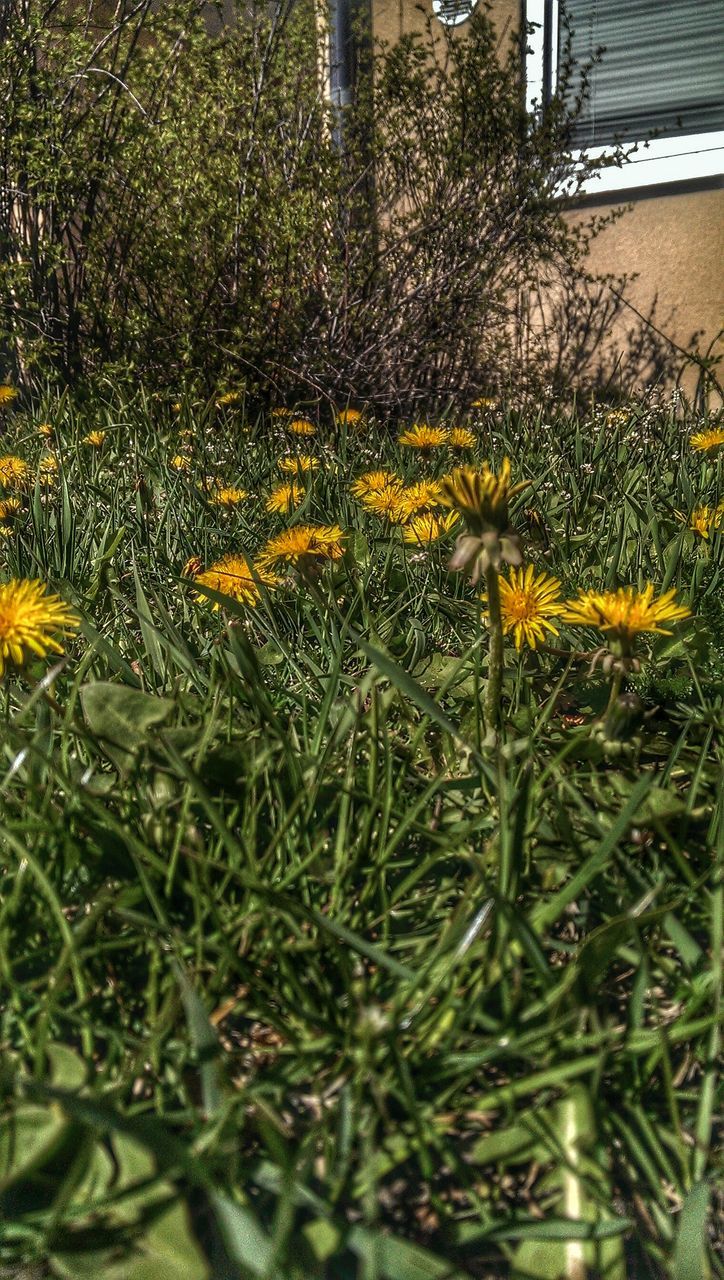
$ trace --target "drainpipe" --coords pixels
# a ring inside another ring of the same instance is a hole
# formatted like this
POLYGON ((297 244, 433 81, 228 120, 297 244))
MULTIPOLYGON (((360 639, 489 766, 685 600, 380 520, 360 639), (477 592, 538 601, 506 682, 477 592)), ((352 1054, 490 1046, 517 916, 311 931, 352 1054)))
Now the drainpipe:
POLYGON ((343 142, 343 120, 344 110, 351 102, 353 82, 353 58, 351 24, 351 0, 329 0, 329 98, 333 116, 333 138, 335 145, 341 149, 343 142))

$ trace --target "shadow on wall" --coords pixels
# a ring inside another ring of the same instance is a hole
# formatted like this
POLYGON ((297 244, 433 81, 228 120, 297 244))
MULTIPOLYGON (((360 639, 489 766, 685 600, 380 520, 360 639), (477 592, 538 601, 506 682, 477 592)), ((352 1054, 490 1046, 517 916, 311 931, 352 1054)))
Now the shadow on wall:
POLYGON ((572 386, 610 401, 627 399, 640 392, 643 387, 680 388, 702 409, 722 400, 724 394, 717 370, 723 356, 714 354, 723 334, 717 334, 703 352, 699 346, 704 330, 693 332, 685 348, 668 336, 676 330, 676 307, 660 315, 658 293, 643 314, 626 295, 636 276, 588 276, 564 264, 553 267, 522 295, 519 310, 520 358, 530 366, 548 370, 552 390, 559 391, 572 386))

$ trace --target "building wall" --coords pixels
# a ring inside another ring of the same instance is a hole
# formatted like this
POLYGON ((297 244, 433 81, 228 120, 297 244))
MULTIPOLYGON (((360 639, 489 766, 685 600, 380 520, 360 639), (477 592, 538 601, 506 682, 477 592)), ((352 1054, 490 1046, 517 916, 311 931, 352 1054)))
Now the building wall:
MULTIPOLYGON (((696 334, 700 351, 705 352, 724 324, 724 186, 711 184, 705 189, 694 190, 675 186, 628 191, 614 200, 612 195, 591 199, 567 216, 588 221, 592 213, 603 214, 630 202, 632 208, 593 243, 590 261, 592 271, 603 274, 638 276, 627 288, 626 297, 641 315, 648 316, 655 305, 654 321, 667 337, 681 347, 687 347, 696 334)), ((391 42, 423 25, 423 14, 433 13, 430 0, 372 0, 373 33, 376 38, 391 42)), ((501 45, 520 28, 522 0, 492 0, 491 15, 501 35, 501 45)), ((625 308, 620 325, 609 337, 613 351, 625 350, 625 333, 636 322, 635 314, 625 308)), ((696 369, 688 369, 682 383, 691 392, 696 384, 696 369)), ((457 29, 464 39, 465 23, 457 29)), ((717 348, 724 354, 724 343, 717 348)))
MULTIPOLYGON (((376 38, 393 43, 405 34, 420 28, 424 21, 423 14, 432 15, 431 0, 372 0, 373 33, 376 38)), ((491 14, 502 37, 519 30, 520 25, 521 5, 520 0, 494 0, 491 14)), ((464 32, 464 23, 459 30, 464 32)))
MULTIPOLYGON (((703 353, 724 325, 724 189, 687 190, 670 187, 663 193, 654 189, 642 193, 630 192, 631 207, 618 222, 602 233, 592 246, 590 262, 593 271, 601 273, 638 273, 638 278, 627 287, 626 297, 645 316, 656 302, 655 324, 676 344, 687 348, 694 337, 703 353)), ((601 214, 621 206, 622 200, 612 205, 609 198, 589 203, 585 211, 601 214)), ((684 386, 691 391, 696 381, 696 370, 692 367, 685 375, 684 386)))

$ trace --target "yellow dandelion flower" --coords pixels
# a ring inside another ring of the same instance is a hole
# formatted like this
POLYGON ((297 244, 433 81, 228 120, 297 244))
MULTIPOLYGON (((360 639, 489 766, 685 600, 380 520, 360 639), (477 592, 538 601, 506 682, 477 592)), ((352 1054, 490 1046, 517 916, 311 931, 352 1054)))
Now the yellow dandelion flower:
POLYGON ((18 395, 18 391, 13 387, 7 384, 2 384, 0 387, 0 409, 6 408, 14 402, 18 395))
POLYGON ((234 507, 248 497, 248 492, 241 488, 225 486, 218 486, 211 495, 209 500, 212 505, 219 506, 226 509, 234 507))
POLYGON ((641 593, 631 586, 608 592, 585 591, 577 599, 567 601, 562 616, 565 621, 575 624, 594 627, 625 643, 630 642, 636 634, 645 632, 661 634, 671 634, 662 624, 681 620, 691 616, 688 607, 675 603, 675 589, 671 589, 655 600, 653 585, 648 584, 641 593))
POLYGON ((558 629, 549 619, 560 616, 563 605, 560 599, 561 583, 544 572, 535 576, 533 565, 509 570, 508 579, 500 578, 499 583, 502 625, 504 634, 513 633, 516 649, 521 650, 525 642, 532 650, 544 639, 546 631, 558 636, 558 629))
MULTIPOLYGON (((259 567, 253 567, 245 556, 234 553, 229 553, 211 565, 206 570, 192 573, 195 582, 232 598, 242 604, 254 607, 261 597, 259 583, 271 588, 279 581, 274 575, 259 567)), ((206 597, 199 592, 197 598, 211 604, 213 611, 219 611, 219 603, 206 597)))
POLYGON ((28 482, 30 474, 29 464, 24 460, 14 455, 0 456, 0 486, 9 489, 19 489, 28 482))
POLYGON ((388 470, 377 470, 364 473, 355 479, 350 486, 351 493, 359 499, 364 499, 370 494, 383 492, 388 489, 401 489, 402 481, 395 473, 388 470))
POLYGON ((498 407, 498 401, 496 397, 483 396, 475 400, 472 404, 471 408, 482 410, 491 410, 498 407))
POLYGON ((176 414, 180 413, 182 408, 182 401, 176 401, 172 403, 171 408, 173 413, 176 414))
POLYGON ((6 521, 18 515, 22 509, 22 504, 19 498, 14 497, 10 497, 0 501, 0 521, 6 521))
POLYGON ((702 505, 692 511, 689 522, 689 528, 700 535, 703 539, 708 539, 711 533, 717 531, 721 525, 724 514, 722 507, 712 508, 707 505, 702 505))
POLYGON ((457 512, 450 512, 443 514, 432 512, 425 512, 415 516, 406 523, 403 528, 403 541, 413 544, 428 544, 439 539, 451 531, 458 519, 457 512))
POLYGON ((441 505, 442 501, 441 490, 439 484, 433 481, 426 481, 422 480, 405 487, 399 493, 400 508, 404 518, 411 518, 415 515, 441 505))
POLYGON ((216 401, 216 408, 223 408, 236 405, 242 400, 242 392, 238 390, 230 390, 219 397, 216 401))
POLYGON ((193 556, 188 559, 181 572, 181 576, 185 578, 194 578, 202 571, 203 563, 199 556, 193 556))
POLYGON ((170 461, 170 466, 174 469, 180 472, 187 472, 190 468, 190 460, 182 454, 175 454, 170 461))
POLYGON ((14 579, 0 585, 0 678, 4 673, 9 662, 20 668, 33 657, 44 658, 50 653, 60 654, 64 651, 57 637, 78 628, 79 619, 60 597, 50 592, 44 583, 36 580, 14 579))
POLYGON ((52 453, 48 453, 40 459, 38 467, 38 478, 41 484, 48 486, 53 484, 57 479, 57 475, 59 468, 59 461, 56 455, 52 453))
POLYGON ((356 427, 361 425, 364 419, 364 415, 362 411, 358 409, 349 407, 338 412, 336 416, 339 423, 344 425, 356 427))
POLYGON ((46 439, 50 439, 53 437, 54 431, 52 424, 46 422, 38 425, 36 429, 36 434, 42 438, 46 439))
POLYGON ((293 434, 306 437, 316 435, 316 428, 312 422, 308 419, 303 417, 293 418, 287 423, 287 429, 293 434))
POLYGON ((716 449, 724 444, 724 428, 711 428, 690 435, 689 442, 692 448, 701 452, 707 452, 716 449))
POLYGON ((499 473, 494 473, 486 462, 481 468, 463 467, 440 479, 439 486, 442 504, 460 512, 474 529, 495 529, 501 532, 506 530, 509 522, 508 505, 511 498, 527 487, 527 482, 511 485, 511 468, 509 459, 504 457, 499 473))
POLYGON ((467 428, 461 427, 456 427, 449 430, 447 442, 448 446, 456 450, 464 450, 474 448, 477 442, 477 438, 473 432, 467 428))
POLYGON ((13 535, 15 531, 12 525, 4 524, 0 524, 0 538, 5 539, 13 535))
POLYGON ((320 465, 319 459, 312 455, 306 454, 302 454, 291 457, 284 457, 279 459, 278 466, 281 471, 288 474, 308 474, 318 469, 320 465))
POLYGON ((291 409, 284 407, 278 407, 271 410, 271 416, 274 418, 283 420, 292 418, 294 415, 291 409))
POLYGON ((364 509, 379 517, 395 523, 404 523, 409 514, 403 509, 401 491, 397 486, 388 486, 381 489, 368 491, 359 501, 364 509))
POLYGON ((498 569, 502 560, 513 565, 520 565, 522 558, 519 539, 509 524, 509 503, 511 498, 528 486, 526 482, 511 486, 510 461, 505 457, 498 474, 494 473, 486 462, 481 468, 463 467, 440 479, 441 503, 463 515, 468 530, 458 537, 450 567, 455 570, 469 570, 473 584, 490 568, 498 569))
POLYGON ((96 448, 102 447, 106 438, 106 431, 102 430, 92 430, 82 439, 82 443, 91 447, 96 448))
POLYGON ((398 438, 399 443, 406 447, 415 448, 423 453, 442 446, 448 442, 448 429, 441 427, 435 427, 424 424, 415 424, 401 434, 398 438))
POLYGON ((612 427, 628 423, 632 415, 630 409, 620 408, 615 408, 607 411, 604 416, 604 421, 607 426, 612 427))
POLYGON ((288 513, 298 505, 304 495, 304 488, 293 481, 276 487, 269 496, 265 503, 266 510, 272 513, 283 514, 288 513))
POLYGON ((259 564, 268 569, 273 566, 289 565, 303 571, 307 570, 328 560, 338 560, 344 555, 343 541, 344 535, 342 529, 335 525, 301 525, 284 531, 269 540, 259 558, 259 564))

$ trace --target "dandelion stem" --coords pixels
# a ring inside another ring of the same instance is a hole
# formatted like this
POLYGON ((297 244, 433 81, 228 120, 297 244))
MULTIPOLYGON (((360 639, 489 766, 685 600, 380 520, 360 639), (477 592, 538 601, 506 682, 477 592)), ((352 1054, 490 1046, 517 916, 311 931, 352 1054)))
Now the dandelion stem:
POLYGON ((614 671, 609 697, 606 709, 604 713, 604 721, 614 707, 621 691, 623 680, 623 673, 620 668, 614 671))
POLYGON ((498 570, 490 563, 485 571, 488 619, 488 626, 490 634, 488 679, 484 705, 484 715, 487 733, 494 730, 499 723, 503 665, 503 635, 498 570))

